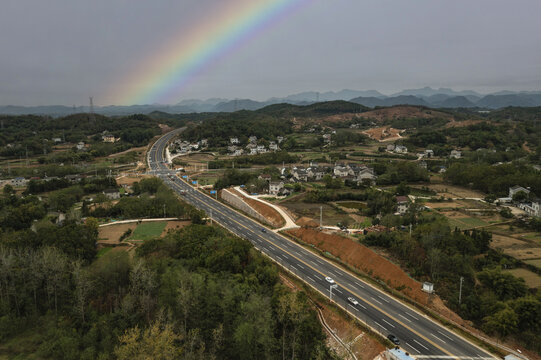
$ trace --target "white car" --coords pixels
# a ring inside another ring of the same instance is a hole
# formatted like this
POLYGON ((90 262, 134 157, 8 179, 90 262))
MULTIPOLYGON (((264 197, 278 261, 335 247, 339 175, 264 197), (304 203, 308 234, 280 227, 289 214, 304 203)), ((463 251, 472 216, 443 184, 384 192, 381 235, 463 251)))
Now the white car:
POLYGON ((348 297, 348 301, 352 304, 354 305, 358 305, 359 304, 357 300, 356 299, 352 297, 348 297))
POLYGON ((325 279, 325 280, 331 284, 334 284, 335 282, 332 278, 327 276, 325 279))

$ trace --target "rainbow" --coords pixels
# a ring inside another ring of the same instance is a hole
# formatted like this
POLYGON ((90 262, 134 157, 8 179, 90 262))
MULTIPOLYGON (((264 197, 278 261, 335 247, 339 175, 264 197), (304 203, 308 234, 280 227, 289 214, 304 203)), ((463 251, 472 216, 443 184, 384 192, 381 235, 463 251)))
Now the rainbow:
POLYGON ((178 96, 195 77, 209 67, 213 63, 237 48, 286 16, 313 0, 232 0, 223 2, 225 7, 215 12, 216 16, 211 16, 194 28, 187 32, 183 29, 173 42, 165 44, 161 51, 156 51, 155 55, 140 62, 136 68, 128 73, 123 80, 118 82, 119 87, 113 90, 109 97, 117 104, 147 104, 159 102, 164 103, 178 100, 178 96))

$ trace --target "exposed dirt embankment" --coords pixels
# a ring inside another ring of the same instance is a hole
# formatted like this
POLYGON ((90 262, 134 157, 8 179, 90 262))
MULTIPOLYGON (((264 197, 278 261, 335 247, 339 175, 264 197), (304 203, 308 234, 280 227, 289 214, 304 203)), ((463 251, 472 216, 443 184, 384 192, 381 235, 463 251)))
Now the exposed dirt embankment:
POLYGON ((382 280, 389 286, 404 293, 406 295, 416 301, 424 305, 428 305, 428 295, 421 291, 421 284, 410 277, 398 266, 379 255, 370 249, 362 245, 351 240, 338 235, 328 234, 312 229, 300 228, 302 229, 289 230, 288 233, 298 238, 304 242, 315 245, 320 250, 326 251, 339 258, 344 262, 374 277, 382 280))
POLYGON ((242 200, 252 207, 255 210, 269 221, 271 222, 273 226, 277 227, 281 227, 285 225, 285 221, 278 211, 267 205, 259 201, 249 198, 245 196, 240 192, 230 187, 229 191, 234 194, 242 198, 242 200))

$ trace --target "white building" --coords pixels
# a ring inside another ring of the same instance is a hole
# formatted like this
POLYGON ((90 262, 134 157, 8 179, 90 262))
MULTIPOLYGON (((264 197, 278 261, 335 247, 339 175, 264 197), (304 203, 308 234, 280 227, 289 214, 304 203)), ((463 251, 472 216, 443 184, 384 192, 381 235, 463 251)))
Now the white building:
POLYGON ((23 177, 18 177, 10 180, 10 184, 14 187, 24 187, 26 186, 28 181, 23 177))
POLYGON ((273 181, 269 182, 269 194, 271 195, 275 195, 275 196, 284 188, 284 184, 282 181, 278 182, 271 182, 273 181))
POLYGON ((77 150, 83 150, 85 147, 85 143, 83 141, 79 142, 76 146, 77 150))
POLYGON ((235 137, 231 138, 230 139, 230 143, 233 144, 239 144, 239 139, 235 137))
POLYGON ((459 159, 462 157, 462 154, 460 150, 452 150, 450 154, 450 158, 459 159))
POLYGON ((398 196, 396 197, 397 205, 397 213, 401 215, 405 214, 406 213, 408 209, 410 204, 409 202, 409 198, 406 196, 398 196))
POLYGON ((396 153, 400 153, 403 154, 408 153, 408 150, 406 146, 400 145, 396 145, 394 149, 395 154, 396 153))
POLYGON ((521 186, 516 185, 510 188, 509 189, 509 193, 508 197, 511 199, 512 199, 514 195, 520 192, 524 192, 527 196, 530 192, 530 190, 525 188, 521 186))

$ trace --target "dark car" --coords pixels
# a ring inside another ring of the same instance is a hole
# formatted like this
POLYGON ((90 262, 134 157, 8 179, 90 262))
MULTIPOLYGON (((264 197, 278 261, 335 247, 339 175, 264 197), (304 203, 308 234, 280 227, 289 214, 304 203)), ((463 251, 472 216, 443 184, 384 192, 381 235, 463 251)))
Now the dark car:
POLYGON ((260 230, 264 233, 266 233, 266 229, 264 228, 263 228, 260 230))
POLYGON ((399 339, 394 335, 393 334, 389 334, 387 337, 390 341, 396 345, 399 345, 400 343, 399 339))

